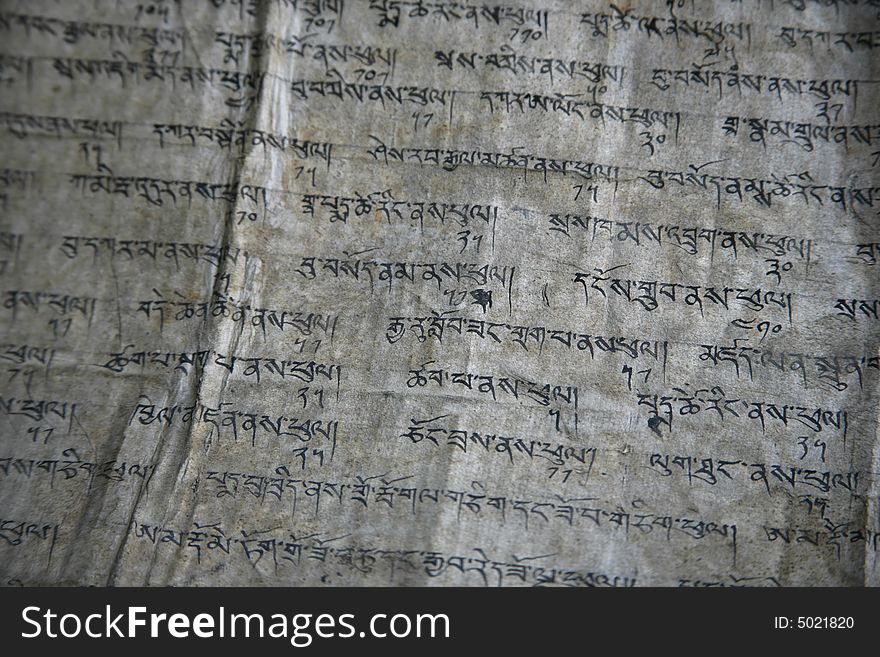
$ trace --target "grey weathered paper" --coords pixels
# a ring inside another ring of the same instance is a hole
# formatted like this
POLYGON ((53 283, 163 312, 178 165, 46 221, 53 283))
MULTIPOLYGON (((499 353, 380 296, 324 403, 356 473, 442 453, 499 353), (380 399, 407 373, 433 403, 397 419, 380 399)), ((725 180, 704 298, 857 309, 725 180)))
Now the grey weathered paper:
POLYGON ((0 337, 0 572, 4 584, 218 585, 761 586, 879 584, 880 531, 878 418, 880 266, 880 4, 872 0, 620 0, 205 0, 18 2, 0 2, 0 337))

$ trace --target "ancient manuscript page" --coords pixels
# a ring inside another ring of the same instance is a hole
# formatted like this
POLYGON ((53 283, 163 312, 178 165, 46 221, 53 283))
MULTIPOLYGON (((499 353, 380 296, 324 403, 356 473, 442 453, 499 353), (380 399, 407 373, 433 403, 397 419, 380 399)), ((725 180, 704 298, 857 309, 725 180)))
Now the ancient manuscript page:
POLYGON ((0 569, 3 584, 236 585, 702 586, 878 585, 880 537, 878 418, 880 267, 880 4, 875 0, 485 0, 74 0, 2 1, 0 17, 0 569))

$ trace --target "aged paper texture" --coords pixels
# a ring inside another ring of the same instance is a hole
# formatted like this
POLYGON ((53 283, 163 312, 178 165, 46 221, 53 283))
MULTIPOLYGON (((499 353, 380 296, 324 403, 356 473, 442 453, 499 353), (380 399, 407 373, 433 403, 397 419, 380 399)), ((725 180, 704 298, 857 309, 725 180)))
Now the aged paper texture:
POLYGON ((877 442, 880 322, 880 3, 873 0, 216 0, 3 0, 0 7, 0 578, 5 585, 722 586, 877 585, 880 581, 880 449, 877 442))

